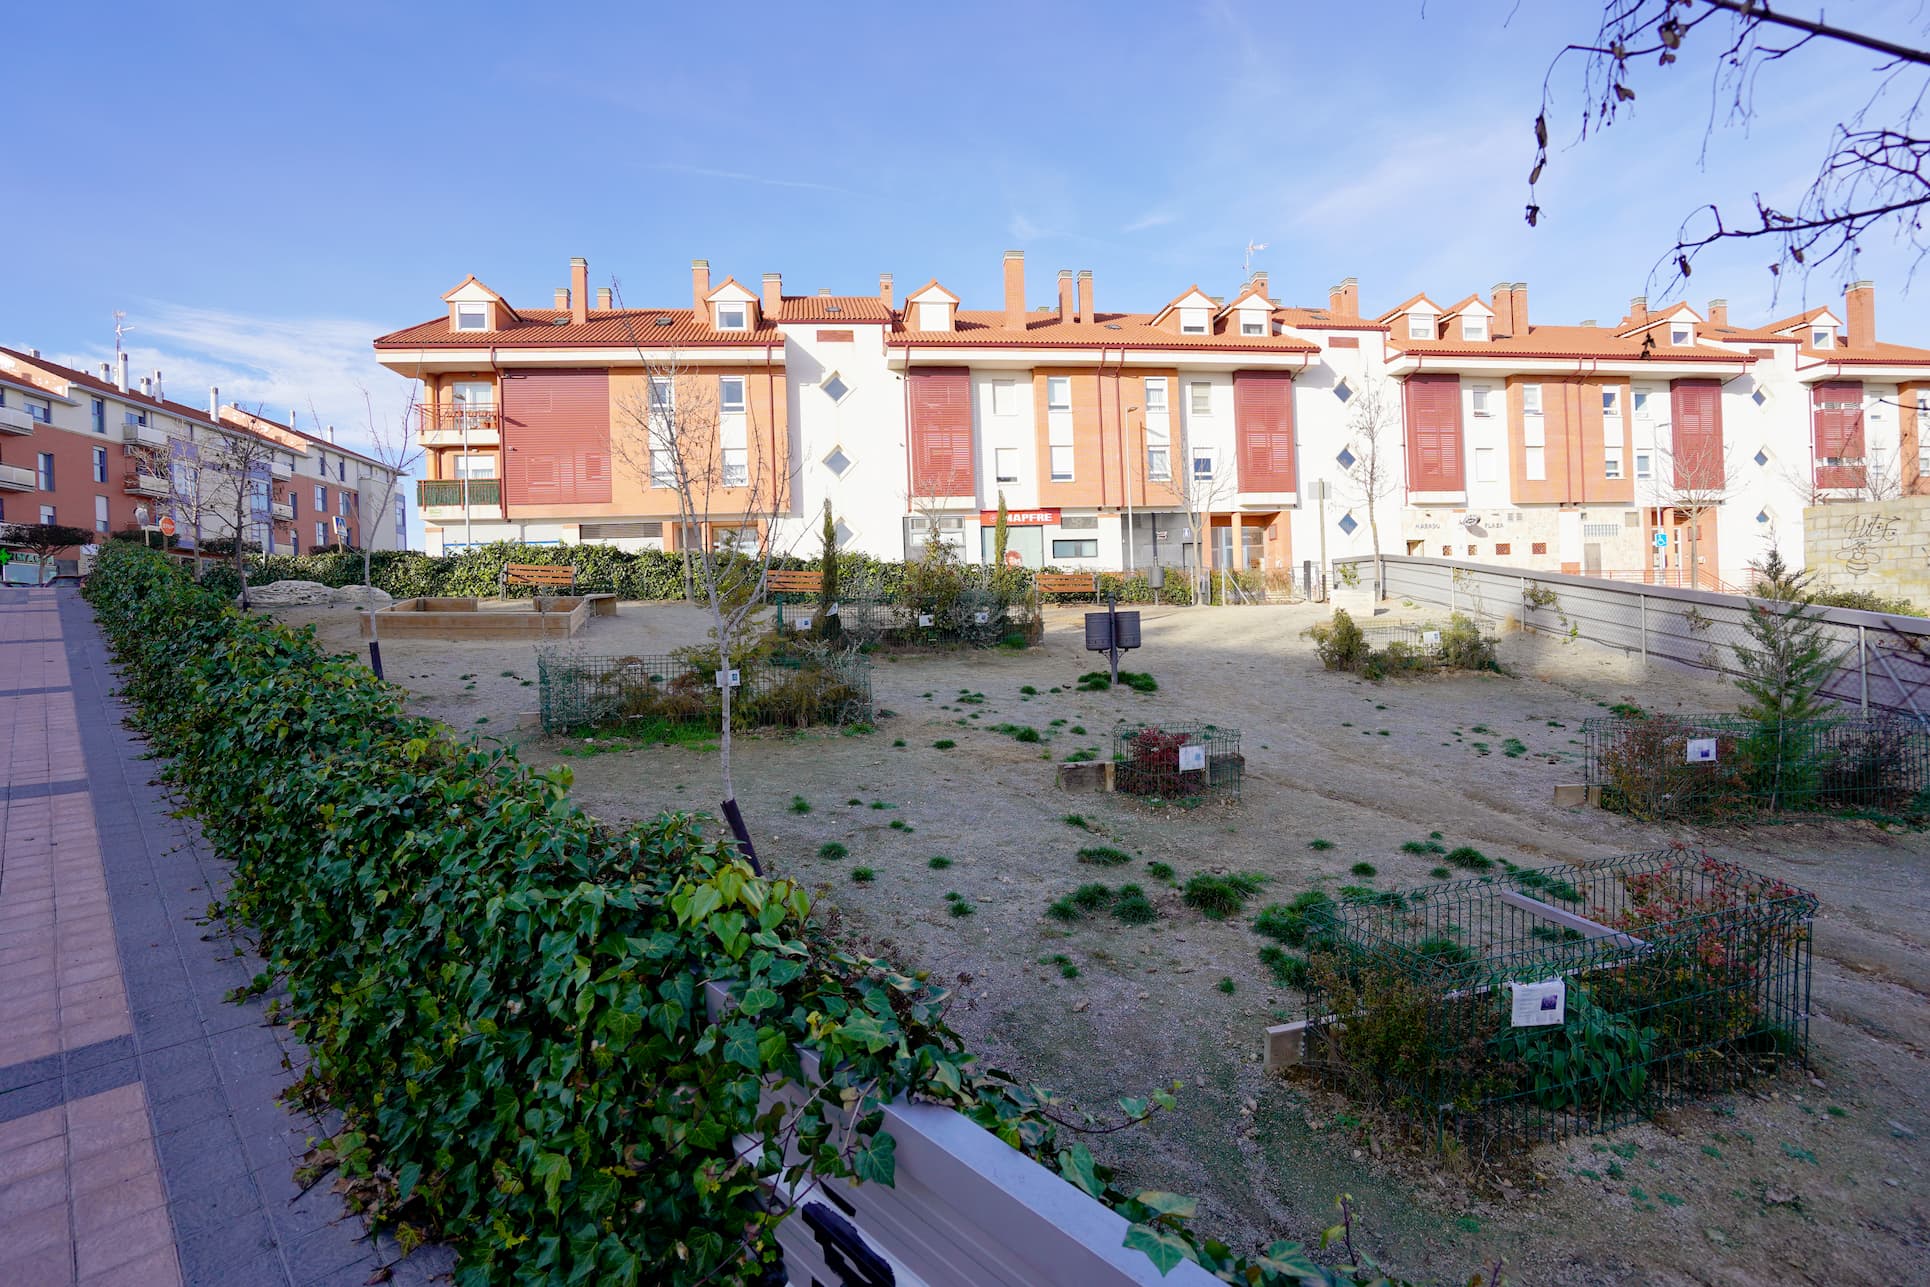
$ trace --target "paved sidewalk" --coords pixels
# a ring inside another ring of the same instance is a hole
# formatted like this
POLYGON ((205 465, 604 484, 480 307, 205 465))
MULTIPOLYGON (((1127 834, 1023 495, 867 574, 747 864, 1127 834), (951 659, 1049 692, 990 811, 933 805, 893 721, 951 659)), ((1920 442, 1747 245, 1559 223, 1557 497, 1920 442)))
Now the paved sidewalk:
POLYGON ((0 1283, 10 1287, 74 1284, 287 1284, 361 1284, 390 1266, 396 1284, 446 1280, 450 1257, 438 1248, 401 1260, 392 1239, 373 1239, 323 1182, 303 1194, 291 1176, 317 1125, 276 1102, 304 1055, 286 1028, 267 1025, 262 998, 236 1005, 223 999, 261 969, 246 945, 198 922, 225 887, 224 866, 204 850, 195 825, 172 817, 145 750, 124 728, 105 649, 86 604, 70 589, 0 590, 0 1283))

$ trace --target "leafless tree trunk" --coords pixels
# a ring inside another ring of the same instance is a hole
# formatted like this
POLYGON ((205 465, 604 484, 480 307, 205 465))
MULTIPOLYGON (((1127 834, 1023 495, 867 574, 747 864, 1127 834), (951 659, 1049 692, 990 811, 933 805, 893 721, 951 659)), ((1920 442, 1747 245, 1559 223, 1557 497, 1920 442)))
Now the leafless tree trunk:
POLYGON ((1343 472, 1340 488, 1344 499, 1366 506, 1374 564, 1374 595, 1377 602, 1383 597, 1384 569, 1378 522, 1378 505, 1397 491, 1402 483, 1395 456, 1400 442, 1400 392, 1390 380, 1368 376, 1362 378, 1348 404, 1348 449, 1355 462, 1343 472))
POLYGON ((234 544, 231 555, 240 584, 241 607, 248 607, 247 557, 249 534, 258 524, 272 525, 271 505, 273 485, 272 464, 280 448, 268 440, 238 431, 217 431, 199 436, 189 495, 175 494, 176 509, 186 508, 197 530, 197 555, 211 523, 234 544))
POLYGON ((1657 461, 1654 483, 1655 506, 1672 511, 1686 524, 1686 588, 1702 588, 1699 548, 1699 529, 1703 516, 1717 511, 1731 493, 1734 470, 1732 460, 1733 448, 1727 445, 1678 456, 1659 440, 1654 448, 1657 461))

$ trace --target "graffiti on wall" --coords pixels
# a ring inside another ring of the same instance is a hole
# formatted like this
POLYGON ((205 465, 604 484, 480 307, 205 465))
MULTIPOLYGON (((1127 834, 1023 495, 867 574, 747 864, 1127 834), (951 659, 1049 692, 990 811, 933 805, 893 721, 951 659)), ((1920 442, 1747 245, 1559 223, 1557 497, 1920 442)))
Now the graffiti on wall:
POLYGON ((1886 554, 1894 555, 1904 521, 1903 515, 1876 513, 1851 517, 1842 531, 1836 557, 1855 576, 1866 576, 1884 561, 1886 554))

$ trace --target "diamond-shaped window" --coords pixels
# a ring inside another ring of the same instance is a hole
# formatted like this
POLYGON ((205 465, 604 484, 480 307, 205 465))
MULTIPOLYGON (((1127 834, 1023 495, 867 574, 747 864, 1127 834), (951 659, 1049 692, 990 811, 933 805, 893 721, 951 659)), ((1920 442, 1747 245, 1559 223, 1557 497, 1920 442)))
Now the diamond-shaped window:
POLYGON ((1343 378, 1334 387, 1333 391, 1335 396, 1344 403, 1350 400, 1354 393, 1347 381, 1343 378))
POLYGON ((821 391, 834 402, 840 402, 850 393, 850 388, 838 372, 833 371, 827 374, 820 384, 821 391))
POLYGON ((1360 526, 1350 513, 1342 516, 1338 524, 1343 533, 1351 536, 1356 529, 1360 526))
POLYGON ((1754 462, 1759 466, 1764 466, 1768 463, 1769 458, 1765 450, 1759 448, 1753 458, 1754 462))
POLYGON ((852 466, 853 462, 843 451, 841 447, 835 447, 823 458, 822 463, 836 475, 842 477, 852 466))
POLYGON ((1754 519, 1760 524, 1766 524, 1770 522, 1771 517, 1766 509, 1759 511, 1754 519))
POLYGON ((1763 405, 1767 400, 1767 394, 1761 388, 1757 388, 1750 395, 1754 403, 1759 406, 1763 405))
POLYGON ((1335 458, 1343 469, 1351 469, 1356 462, 1356 458, 1350 450, 1344 447, 1335 458))

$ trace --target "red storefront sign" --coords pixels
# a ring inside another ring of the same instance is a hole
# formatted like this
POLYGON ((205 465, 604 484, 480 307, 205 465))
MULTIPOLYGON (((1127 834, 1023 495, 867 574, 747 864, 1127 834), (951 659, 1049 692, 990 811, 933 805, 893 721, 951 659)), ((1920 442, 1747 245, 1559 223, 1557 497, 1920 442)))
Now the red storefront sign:
MULTIPOLYGON (((1007 526, 1046 526, 1059 524, 1061 512, 1058 508, 1044 509, 1007 510, 1007 526)), ((981 523, 986 526, 993 526, 997 520, 997 510, 982 510, 981 515, 981 523)))

